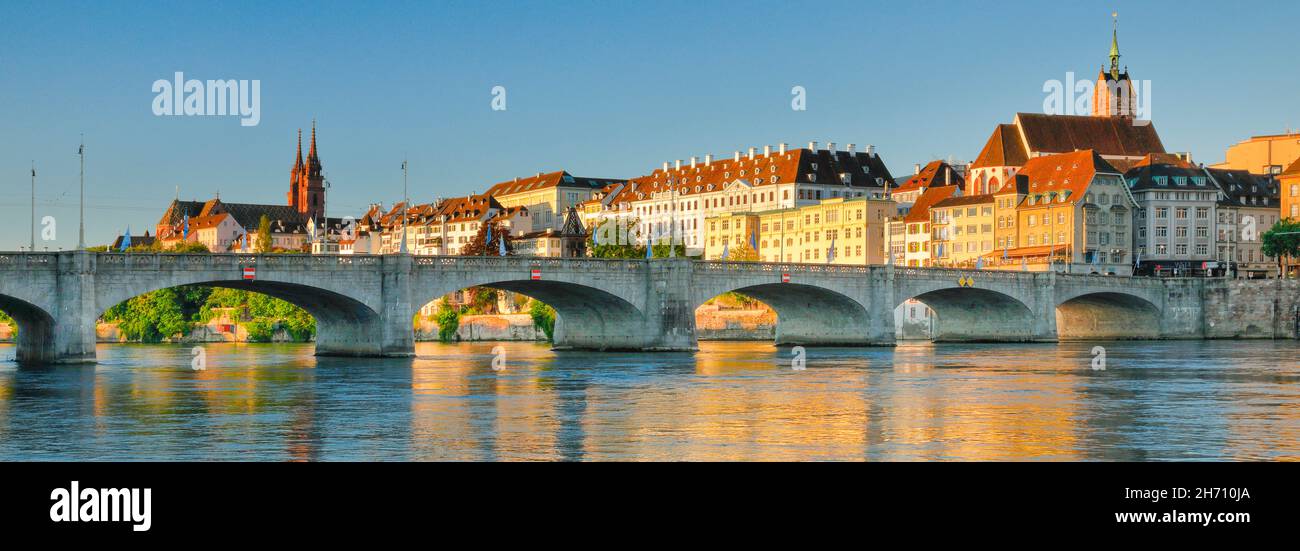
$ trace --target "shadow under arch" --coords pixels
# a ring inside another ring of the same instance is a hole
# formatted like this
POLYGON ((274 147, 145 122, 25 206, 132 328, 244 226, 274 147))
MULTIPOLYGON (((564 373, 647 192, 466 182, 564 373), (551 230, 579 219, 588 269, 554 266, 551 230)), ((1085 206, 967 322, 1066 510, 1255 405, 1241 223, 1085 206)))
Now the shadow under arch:
POLYGON ((918 300, 928 306, 934 315, 932 341, 937 342, 1036 342, 1035 320, 1029 307, 1014 297, 992 290, 970 287, 955 287, 929 291, 912 297, 902 297, 900 305, 910 298, 918 300))
MULTIPOLYGON (((576 283, 551 280, 506 280, 473 285, 515 293, 532 298, 548 305, 556 311, 556 321, 552 336, 553 348, 557 350, 577 349, 598 350, 642 350, 651 340, 647 334, 645 317, 637 306, 607 291, 576 283)), ((412 302, 422 306, 445 295, 441 293, 426 300, 412 302)))
POLYGON ((1146 299, 1125 293, 1110 292, 1085 293, 1058 304, 1055 312, 1058 336, 1062 340, 1073 340, 1112 339, 1127 340, 1157 339, 1161 337, 1161 310, 1146 299))
MULTIPOLYGON (((189 283, 184 284, 190 286, 225 288, 258 293, 286 301, 306 311, 316 320, 315 354, 319 356, 382 356, 383 328, 380 314, 360 301, 326 289, 299 284, 268 281, 214 280, 189 283)), ((122 301, 118 301, 103 308, 104 312, 122 301)), ((145 294, 140 293, 124 300, 145 294)), ((170 287, 161 287, 151 292, 170 287)))
POLYGON ((56 356, 54 345, 54 333, 56 329, 56 323, 52 315, 43 309, 23 300, 0 294, 0 309, 12 318, 17 326, 18 332, 15 342, 15 361, 22 363, 43 363, 55 361, 56 356))
POLYGON ((727 290, 754 298, 766 304, 776 312, 775 344, 779 346, 857 346, 873 344, 870 337, 870 316, 867 308, 851 297, 822 287, 793 283, 766 283, 727 290))

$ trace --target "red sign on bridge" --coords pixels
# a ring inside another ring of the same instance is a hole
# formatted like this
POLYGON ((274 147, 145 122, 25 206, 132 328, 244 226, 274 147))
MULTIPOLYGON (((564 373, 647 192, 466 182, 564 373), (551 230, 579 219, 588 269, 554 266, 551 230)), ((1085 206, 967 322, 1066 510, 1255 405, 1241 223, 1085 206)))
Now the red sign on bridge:
POLYGON ((531 280, 541 280, 541 269, 532 269, 530 274, 531 280))
POLYGON ((255 280, 255 275, 256 271, 255 267, 243 267, 243 280, 255 280))

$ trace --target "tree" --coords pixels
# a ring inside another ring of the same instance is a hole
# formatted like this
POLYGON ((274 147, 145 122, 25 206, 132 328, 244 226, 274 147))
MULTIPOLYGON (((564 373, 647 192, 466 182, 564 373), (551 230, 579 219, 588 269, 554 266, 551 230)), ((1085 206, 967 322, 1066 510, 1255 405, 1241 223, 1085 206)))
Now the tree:
POLYGON ((735 261, 756 262, 762 260, 758 252, 753 249, 748 243, 744 243, 728 251, 728 261, 735 261))
POLYGON ((504 241, 507 256, 513 253, 513 249, 508 229, 503 228, 500 224, 489 222, 483 222, 477 235, 461 249, 460 256, 499 256, 500 242, 504 241), (492 239, 488 242, 487 233, 489 226, 492 230, 492 239))
POLYGON ((449 342, 454 340, 458 329, 460 313, 455 309, 450 307, 446 300, 442 300, 439 304, 434 316, 438 326, 439 340, 443 342, 449 342))
POLYGON ((597 258, 614 258, 633 259, 645 257, 645 246, 636 245, 635 230, 640 222, 636 219, 630 219, 624 223, 614 218, 610 218, 593 227, 587 238, 587 248, 590 256, 597 258))
POLYGON ((529 309, 530 316, 535 326, 542 329, 548 341, 553 341, 553 334, 556 315, 555 310, 551 307, 540 301, 534 300, 529 309))
POLYGON ((258 228, 258 234, 256 239, 255 248, 256 252, 265 254, 272 252, 273 244, 271 233, 271 223, 269 217, 263 213, 259 221, 258 228))
POLYGON ((1291 260, 1300 255, 1300 221, 1288 218, 1279 221, 1261 236, 1263 254, 1277 259, 1279 270, 1279 278, 1285 277, 1285 269, 1283 259, 1287 259, 1285 266, 1291 265, 1291 260))

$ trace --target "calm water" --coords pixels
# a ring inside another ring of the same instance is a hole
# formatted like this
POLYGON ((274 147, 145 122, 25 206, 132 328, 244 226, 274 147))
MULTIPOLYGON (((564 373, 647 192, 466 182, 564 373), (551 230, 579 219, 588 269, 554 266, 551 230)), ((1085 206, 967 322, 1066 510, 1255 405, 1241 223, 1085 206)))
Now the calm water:
POLYGON ((0 460, 1085 460, 1292 460, 1300 458, 1300 373, 1295 341, 1107 342, 1107 370, 1091 370, 1093 343, 1050 345, 906 345, 893 349, 808 349, 807 370, 791 370, 789 350, 755 343, 703 343, 700 352, 650 355, 553 352, 543 345, 509 343, 421 344, 414 360, 315 359, 310 345, 207 345, 207 370, 191 371, 189 348, 163 345, 100 345, 98 365, 29 369, 14 366, 12 345, 0 349, 0 431, 0 460), (494 346, 505 348, 505 370, 491 369, 494 346))

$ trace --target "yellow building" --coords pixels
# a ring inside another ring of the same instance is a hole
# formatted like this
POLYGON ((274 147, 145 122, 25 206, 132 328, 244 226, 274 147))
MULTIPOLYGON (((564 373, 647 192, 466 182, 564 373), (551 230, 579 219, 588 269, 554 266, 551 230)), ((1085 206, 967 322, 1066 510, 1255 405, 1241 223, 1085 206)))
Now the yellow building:
POLYGON ((1092 149, 1077 152, 1039 157, 1030 160, 1017 174, 1024 179, 1026 195, 1015 207, 1016 240, 1012 248, 996 250, 984 255, 986 266, 991 268, 1042 271, 1052 269, 1074 273, 1114 273, 1125 276, 1132 274, 1132 211, 1136 207, 1121 174, 1092 149))
POLYGON ((1285 133, 1287 134, 1255 136, 1229 147, 1225 155, 1225 162, 1213 165, 1213 168, 1243 170, 1257 174, 1279 174, 1293 162, 1300 158, 1300 133, 1285 133))
POLYGON ((886 235, 885 230, 887 218, 897 215, 897 203, 887 199, 861 197, 848 199, 842 198, 827 199, 815 204, 797 208, 766 211, 757 214, 759 226, 758 244, 761 260, 769 262, 787 262, 853 264, 885 264, 886 235))
POLYGON ((992 194, 948 197, 930 207, 932 237, 933 265, 943 267, 972 267, 977 265, 978 258, 993 251, 996 238, 995 231, 995 199, 992 194))
MULTIPOLYGON (((753 253, 744 252, 753 249, 752 243, 757 243, 759 231, 759 215, 752 213, 739 212, 737 213, 725 212, 705 219, 705 237, 704 258, 712 260, 723 258, 724 250, 728 259, 734 260, 743 259, 753 259, 753 253)), ((678 235, 676 239, 680 240, 682 236, 678 235)))

